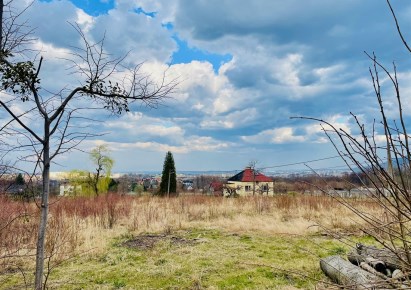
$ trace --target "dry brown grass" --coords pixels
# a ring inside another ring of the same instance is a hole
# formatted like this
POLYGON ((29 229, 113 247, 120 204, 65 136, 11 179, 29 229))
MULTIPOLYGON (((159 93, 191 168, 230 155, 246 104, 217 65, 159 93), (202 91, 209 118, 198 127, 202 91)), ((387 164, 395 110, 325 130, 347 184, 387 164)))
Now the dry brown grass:
MULTIPOLYGON (((109 195, 92 198, 80 197, 72 198, 68 197, 52 200, 49 219, 49 232, 51 236, 59 230, 69 232, 73 239, 70 243, 80 245, 86 249, 94 248, 108 237, 127 233, 158 232, 176 229, 183 229, 192 227, 219 228, 232 232, 258 231, 268 233, 300 234, 301 235, 318 231, 314 226, 318 224, 333 230, 346 230, 355 229, 361 222, 358 217, 331 197, 321 196, 293 196, 283 195, 272 197, 261 196, 232 199, 204 196, 183 196, 169 199, 156 197, 137 197, 117 195, 109 195)), ((0 202, 3 208, 0 212, 0 227, 1 249, 22 248, 31 248, 36 235, 38 211, 34 203, 28 204, 2 197, 0 202)), ((371 201, 365 200, 352 201, 356 206, 378 214, 378 209, 371 201)))
MULTIPOLYGON (((171 198, 122 196, 118 195, 108 195, 94 198, 70 197, 51 200, 48 229, 47 252, 51 269, 76 254, 98 255, 106 250, 115 237, 146 232, 169 232, 190 228, 217 229, 233 233, 258 232, 273 235, 283 234, 302 235, 323 231, 317 224, 338 231, 352 231, 357 229, 362 222, 353 213, 330 197, 320 196, 293 196, 283 195, 272 197, 261 196, 233 199, 204 196, 184 196, 171 198)), ((34 203, 27 204, 2 197, 1 202, 3 208, 0 212, 0 267, 0 276, 7 272, 27 270, 32 264, 35 242, 37 228, 38 210, 34 203)), ((372 202, 365 200, 352 201, 359 207, 378 214, 377 209, 372 202)))

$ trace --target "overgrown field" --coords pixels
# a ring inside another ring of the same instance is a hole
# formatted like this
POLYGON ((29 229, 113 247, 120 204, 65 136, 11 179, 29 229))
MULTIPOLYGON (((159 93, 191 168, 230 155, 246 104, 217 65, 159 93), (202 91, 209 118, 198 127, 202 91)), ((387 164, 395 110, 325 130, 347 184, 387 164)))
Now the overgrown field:
MULTIPOLYGON (((358 230, 362 222, 358 218, 332 198, 321 196, 294 196, 256 197, 232 199, 202 196, 182 196, 174 198, 139 197, 109 195, 93 198, 62 198, 52 200, 48 230, 46 271, 48 287, 52 289, 250 289, 292 289, 297 288, 310 289, 327 287, 327 283, 319 268, 319 257, 346 252, 351 244, 337 241, 334 236, 355 235, 356 239, 365 239, 358 230)), ((0 215, 0 289, 19 289, 32 286, 38 213, 35 203, 25 203, 3 197, 0 201, 1 206, 0 215)), ((378 211, 372 202, 365 200, 353 200, 352 202, 368 211, 378 211)))

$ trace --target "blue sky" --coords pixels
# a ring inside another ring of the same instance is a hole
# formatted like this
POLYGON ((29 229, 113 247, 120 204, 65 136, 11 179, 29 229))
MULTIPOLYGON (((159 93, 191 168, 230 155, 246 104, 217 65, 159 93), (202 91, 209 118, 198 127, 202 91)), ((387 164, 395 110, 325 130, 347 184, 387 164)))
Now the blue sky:
MULTIPOLYGON (((303 163, 295 166, 276 167, 282 165, 336 156, 336 152, 316 123, 291 119, 292 115, 323 118, 355 134, 356 130, 350 112, 357 114, 367 124, 380 117, 368 70, 371 63, 363 52, 375 53, 382 62, 389 67, 394 60, 398 67, 400 84, 404 93, 404 109, 407 120, 411 117, 411 56, 402 46, 386 1, 364 0, 331 1, 327 0, 257 0, 253 1, 221 0, 198 1, 186 0, 49 0, 35 2, 28 12, 29 23, 36 28, 37 47, 41 47, 45 58, 42 80, 50 91, 76 84, 75 78, 59 66, 60 55, 69 51, 80 42, 79 36, 68 23, 78 22, 90 40, 97 40, 106 34, 105 50, 113 56, 128 54, 127 65, 144 62, 143 71, 156 78, 164 72, 180 80, 177 92, 156 110, 136 105, 131 113, 117 117, 102 113, 95 117, 105 121, 92 127, 93 132, 105 134, 99 137, 85 142, 79 147, 85 151, 99 144, 108 144, 116 161, 115 171, 160 170, 167 150, 173 151, 177 170, 240 170, 251 161, 257 161, 258 167, 269 167, 290 170, 306 168, 303 163)), ((73 152, 61 158, 54 170, 93 169, 84 152, 73 152)), ((393 5, 406 37, 411 41, 411 2, 404 0, 393 0, 393 5)), ((389 116, 395 119, 396 113, 391 87, 384 81, 384 95, 389 116)), ((335 168, 343 164, 338 158, 308 163, 315 168, 335 168)))

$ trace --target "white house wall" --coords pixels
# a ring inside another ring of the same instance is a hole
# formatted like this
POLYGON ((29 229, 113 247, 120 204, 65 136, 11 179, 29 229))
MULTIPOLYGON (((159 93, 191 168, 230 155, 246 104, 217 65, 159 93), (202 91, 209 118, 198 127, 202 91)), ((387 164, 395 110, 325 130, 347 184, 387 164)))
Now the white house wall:
MULTIPOLYGON (((241 196, 252 196, 253 194, 253 182, 237 182, 231 181, 226 184, 226 186, 236 190, 236 193, 241 196)), ((255 182, 255 194, 268 195, 273 195, 274 193, 273 187, 274 183, 272 182, 255 182)), ((224 196, 225 196, 229 195, 226 189, 224 189, 223 192, 224 196)))

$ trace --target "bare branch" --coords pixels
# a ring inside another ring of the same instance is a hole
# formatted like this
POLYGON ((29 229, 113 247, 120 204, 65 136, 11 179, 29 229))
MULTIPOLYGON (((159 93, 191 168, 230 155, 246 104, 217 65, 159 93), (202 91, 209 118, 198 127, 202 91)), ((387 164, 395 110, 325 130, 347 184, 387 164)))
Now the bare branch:
POLYGON ((389 0, 387 0, 387 5, 388 3, 389 8, 394 19, 396 25, 397 31, 400 37, 402 42, 408 51, 411 52, 411 49, 407 43, 401 31, 400 26, 395 13, 389 0))

